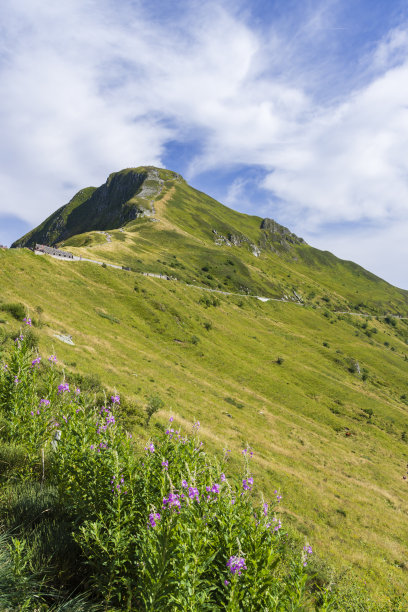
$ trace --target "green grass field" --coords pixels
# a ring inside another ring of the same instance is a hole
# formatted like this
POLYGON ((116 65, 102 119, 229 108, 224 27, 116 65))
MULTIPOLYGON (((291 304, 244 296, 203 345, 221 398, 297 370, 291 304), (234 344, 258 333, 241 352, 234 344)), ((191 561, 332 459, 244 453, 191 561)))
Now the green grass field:
POLYGON ((181 425, 200 419, 203 435, 214 450, 231 449, 235 458, 247 443, 254 449, 254 474, 267 499, 277 487, 283 492, 285 523, 310 542, 322 560, 342 571, 351 569, 380 602, 408 588, 408 485, 405 479, 408 459, 408 321, 394 315, 408 316, 408 292, 395 288, 356 265, 302 244, 287 244, 259 230, 261 219, 234 212, 169 176, 155 202, 157 223, 148 218, 135 219, 121 230, 108 228, 112 242, 96 231, 71 237, 62 246, 77 255, 130 267, 132 271, 118 270, 85 262, 67 262, 33 254, 25 249, 0 251, 0 332, 4 340, 15 334, 18 324, 4 305, 21 301, 35 321, 41 355, 56 353, 68 370, 97 377, 127 396, 134 430, 144 441, 150 434, 143 426, 143 412, 151 395, 161 397, 165 406, 152 418, 152 428, 173 413, 181 425), (245 236, 239 246, 215 245, 213 228, 221 235, 245 236), (142 272, 161 273, 180 279, 170 281, 142 276, 142 272), (288 302, 262 302, 245 294, 284 298, 288 302), (242 294, 229 296, 209 292, 189 284, 242 294), (54 334, 73 336, 73 346, 60 342, 54 334), (253 255, 250 244, 263 244, 259 258, 253 255), (369 317, 341 313, 337 311, 368 313, 369 317), (295 293, 303 299, 303 305, 296 303, 295 293))
MULTIPOLYGON (((36 321, 41 354, 56 353, 69 370, 95 375, 130 397, 135 415, 141 414, 149 395, 160 395, 166 407, 153 418, 160 422, 172 411, 183 424, 199 418, 204 436, 215 449, 229 448, 236 453, 247 443, 255 449, 255 473, 267 497, 278 486, 284 493, 284 509, 290 524, 312 541, 319 556, 340 568, 352 566, 378 595, 407 588, 406 558, 408 489, 404 479, 408 454, 406 342, 408 327, 405 321, 398 321, 396 327, 380 320, 332 314, 325 316, 325 311, 290 303, 262 302, 249 297, 218 296, 219 306, 206 306, 207 292, 175 282, 149 278, 84 262, 61 262, 21 250, 2 253, 0 259, 2 303, 22 301, 36 321), (60 342, 53 334, 70 334, 75 346, 60 342), (352 371, 355 360, 367 379, 352 371)), ((16 330, 16 322, 8 312, 2 312, 2 336, 16 330)), ((149 437, 136 418, 133 426, 139 435, 149 437)))

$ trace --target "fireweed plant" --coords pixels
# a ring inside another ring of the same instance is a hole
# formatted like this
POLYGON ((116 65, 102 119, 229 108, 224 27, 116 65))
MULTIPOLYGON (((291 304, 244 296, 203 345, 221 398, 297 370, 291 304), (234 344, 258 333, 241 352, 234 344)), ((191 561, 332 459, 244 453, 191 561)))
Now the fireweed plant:
POLYGON ((242 610, 289 610, 336 609, 329 603, 329 590, 313 595, 312 581, 307 572, 312 549, 308 542, 303 551, 294 554, 279 518, 280 493, 276 490, 273 500, 263 500, 256 492, 256 480, 251 469, 253 450, 242 450, 243 472, 239 480, 232 479, 229 470, 229 452, 220 460, 209 457, 199 437, 199 422, 195 423, 188 435, 178 430, 171 417, 165 431, 139 448, 132 438, 120 425, 120 395, 112 395, 103 406, 94 407, 87 396, 64 379, 54 355, 41 358, 30 350, 22 333, 16 340, 8 360, 0 364, 1 442, 23 444, 28 458, 12 473, 15 480, 36 480, 53 487, 60 511, 70 523, 73 543, 79 550, 76 561, 82 568, 83 583, 79 586, 106 609, 159 611, 242 610))

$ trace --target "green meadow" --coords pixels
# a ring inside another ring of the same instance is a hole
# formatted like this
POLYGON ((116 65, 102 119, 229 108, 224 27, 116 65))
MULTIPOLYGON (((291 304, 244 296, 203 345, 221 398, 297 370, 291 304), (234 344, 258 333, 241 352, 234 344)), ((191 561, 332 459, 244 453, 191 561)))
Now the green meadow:
POLYGON ((83 257, 130 267, 130 272, 81 261, 61 261, 22 249, 0 251, 0 337, 4 347, 11 343, 20 325, 9 304, 21 303, 32 318, 41 356, 56 354, 67 372, 80 374, 88 384, 101 382, 126 397, 128 426, 143 443, 172 413, 182 427, 199 420, 203 439, 216 454, 231 449, 232 465, 237 465, 243 447, 253 448, 253 474, 266 499, 271 499, 276 488, 283 494, 281 509, 285 526, 301 542, 310 541, 318 559, 314 561, 317 572, 329 581, 332 567, 341 583, 357 583, 381 604, 406 591, 408 586, 408 481, 404 479, 408 461, 408 319, 408 292, 397 289, 359 267, 297 241, 292 242, 260 229, 261 219, 236 213, 189 187, 185 182, 168 179, 154 201, 157 223, 144 216, 120 228, 108 229, 112 242, 96 231, 72 236, 64 241, 63 248, 83 257), (218 236, 239 236, 238 245, 214 244, 218 236), (146 409, 154 399, 159 407, 146 426, 146 409), (144 276, 143 272, 168 275, 172 281, 144 276), (72 345, 63 342, 55 336, 72 336, 72 345), (252 243, 262 248, 259 257, 253 256, 252 243), (287 301, 260 301, 255 295, 287 301))

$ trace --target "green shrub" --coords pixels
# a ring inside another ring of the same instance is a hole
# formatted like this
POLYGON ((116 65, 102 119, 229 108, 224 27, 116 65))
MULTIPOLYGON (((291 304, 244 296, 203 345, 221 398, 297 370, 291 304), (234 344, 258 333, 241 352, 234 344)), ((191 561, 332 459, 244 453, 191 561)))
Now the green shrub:
POLYGON ((106 313, 98 309, 95 309, 96 312, 99 316, 108 320, 112 323, 120 324, 120 320, 108 313, 106 313))
MULTIPOLYGON (((27 452, 24 446, 13 443, 0 442, 0 479, 9 479, 14 475, 19 473, 25 465, 27 458, 27 452)), ((1 419, 0 421, 0 429, 2 426, 1 419)))
POLYGON ((225 397, 224 400, 225 401, 230 404, 240 409, 244 408, 245 406, 244 404, 238 401, 234 398, 229 397, 225 397))
POLYGON ((217 297, 209 295, 202 295, 198 301, 198 303, 203 305, 207 308, 211 306, 215 307, 220 305, 220 301, 217 297))
MULTIPOLYGON (((99 409, 93 400, 70 386, 52 359, 45 366, 31 351, 23 336, 19 336, 8 360, 0 369, 0 412, 4 426, 0 430, 0 440, 8 465, 2 475, 18 476, 25 481, 16 486, 9 480, 3 498, 1 519, 20 532, 11 542, 0 540, 0 609, 47 610, 71 586, 84 591, 83 580, 91 592, 92 599, 106 610, 141 610, 155 612, 174 610, 312 610, 315 602, 323 610, 348 609, 335 606, 336 593, 322 584, 315 584, 309 565, 313 549, 307 544, 299 552, 283 531, 279 511, 280 494, 267 501, 254 496, 255 480, 252 474, 251 449, 242 449, 242 476, 234 478, 227 453, 218 459, 206 453, 198 434, 199 422, 195 423, 189 436, 177 430, 171 416, 166 430, 159 423, 158 432, 140 451, 118 421, 120 398, 115 394, 99 409), (22 445, 27 458, 21 470, 22 455, 15 445, 22 445)), ((160 396, 153 395, 148 398, 148 417, 164 406, 160 396)), ((56 608, 74 611, 88 608, 83 597, 56 608)))
POLYGON ((148 399, 148 401, 146 409, 147 418, 146 419, 146 425, 148 425, 150 421, 152 416, 158 411, 164 407, 164 401, 157 395, 150 395, 148 399))
POLYGON ((8 312, 10 314, 16 319, 20 321, 24 320, 23 319, 26 315, 26 310, 25 306, 21 303, 5 303, 0 305, 0 309, 4 312, 8 312))

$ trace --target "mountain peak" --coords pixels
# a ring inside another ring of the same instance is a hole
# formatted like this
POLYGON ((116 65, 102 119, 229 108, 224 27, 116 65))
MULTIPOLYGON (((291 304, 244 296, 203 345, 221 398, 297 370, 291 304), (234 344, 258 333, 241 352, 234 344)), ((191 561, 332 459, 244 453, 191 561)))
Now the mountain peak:
POLYGON ((154 214, 154 199, 160 195, 164 185, 172 181, 185 181, 178 173, 172 171, 151 166, 143 166, 135 168, 129 168, 110 174, 105 183, 98 188, 90 187, 82 189, 67 203, 45 220, 42 224, 13 243, 12 247, 31 247, 38 243, 52 245, 67 239, 74 235, 95 230, 115 229, 137 218, 154 214))

